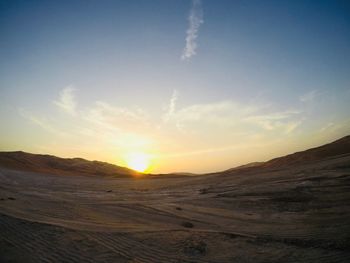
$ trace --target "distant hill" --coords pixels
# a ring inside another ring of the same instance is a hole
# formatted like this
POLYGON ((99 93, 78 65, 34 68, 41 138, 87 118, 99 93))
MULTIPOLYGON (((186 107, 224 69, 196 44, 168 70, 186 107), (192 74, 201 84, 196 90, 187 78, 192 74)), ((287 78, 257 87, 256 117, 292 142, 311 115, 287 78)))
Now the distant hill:
POLYGON ((265 162, 253 162, 226 170, 218 173, 228 173, 238 171, 247 171, 264 168, 277 168, 306 163, 321 160, 327 158, 346 154, 350 154, 350 135, 349 135, 328 144, 302 151, 276 158, 270 160, 265 162))
POLYGON ((236 170, 244 169, 245 168, 249 168, 258 167, 264 164, 264 162, 253 162, 246 164, 242 165, 232 168, 229 169, 224 171, 224 172, 228 172, 236 170))
POLYGON ((323 145, 318 147, 295 153, 281 157, 273 159, 262 164, 260 167, 276 168, 291 165, 300 164, 308 162, 320 160, 331 157, 346 154, 350 154, 350 135, 342 138, 331 143, 323 145))
POLYGON ((19 151, 14 152, 0 152, 0 167, 18 170, 64 175, 78 175, 76 174, 87 175, 112 176, 126 177, 139 174, 139 173, 133 170, 104 162, 96 161, 90 161, 80 158, 62 158, 50 155, 34 154, 19 151))
MULTIPOLYGON (((0 152, 0 167, 12 169, 37 172, 64 175, 75 175, 79 174, 86 175, 114 176, 127 177, 142 174, 133 170, 104 162, 96 161, 90 161, 80 158, 64 158, 48 155, 26 153, 21 151, 15 152, 0 152)), ((321 146, 270 160, 266 162, 255 162, 229 169, 220 173, 230 173, 235 171, 239 171, 264 168, 278 168, 320 160, 327 158, 346 154, 350 154, 350 136, 346 136, 334 142, 321 146)), ((174 173, 170 174, 163 174, 167 176, 190 176, 195 174, 185 173, 174 173)))

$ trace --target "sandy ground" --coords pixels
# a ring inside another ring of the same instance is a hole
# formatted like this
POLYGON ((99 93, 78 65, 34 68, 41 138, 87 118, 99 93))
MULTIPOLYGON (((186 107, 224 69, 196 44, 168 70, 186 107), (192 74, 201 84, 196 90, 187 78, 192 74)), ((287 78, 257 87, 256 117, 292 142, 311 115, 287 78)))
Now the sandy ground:
POLYGON ((186 177, 119 178, 86 176, 64 176, 0 169, 0 262, 226 262, 350 262, 350 154, 304 165, 281 168, 252 168, 202 176, 186 177))

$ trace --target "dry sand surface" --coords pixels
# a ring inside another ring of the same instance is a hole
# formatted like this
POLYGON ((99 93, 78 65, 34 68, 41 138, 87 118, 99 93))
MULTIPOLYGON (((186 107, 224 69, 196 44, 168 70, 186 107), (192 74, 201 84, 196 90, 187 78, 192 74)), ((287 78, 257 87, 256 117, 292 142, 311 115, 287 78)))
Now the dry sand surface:
POLYGON ((103 176, 59 175, 0 169, 0 262, 145 262, 150 263, 169 262, 350 262, 350 154, 302 164, 283 167, 250 167, 202 176, 171 176, 139 178, 116 178, 103 176))

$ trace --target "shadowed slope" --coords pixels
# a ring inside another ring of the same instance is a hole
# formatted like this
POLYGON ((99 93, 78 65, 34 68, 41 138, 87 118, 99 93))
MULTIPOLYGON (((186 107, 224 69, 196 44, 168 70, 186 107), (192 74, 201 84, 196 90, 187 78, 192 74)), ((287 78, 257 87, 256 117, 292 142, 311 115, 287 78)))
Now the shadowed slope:
POLYGON ((350 153, 350 136, 346 136, 342 138, 331 143, 327 144, 314 148, 309 149, 304 151, 298 152, 285 156, 273 159, 267 162, 262 165, 264 167, 278 167, 305 163, 307 162, 320 160, 331 157, 350 153))
POLYGON ((49 155, 33 154, 19 151, 17 152, 0 152, 0 166, 6 168, 18 170, 47 173, 54 174, 75 175, 79 174, 90 175, 113 176, 128 176, 137 175, 137 172, 127 168, 99 161, 90 161, 80 158, 62 158, 49 155))

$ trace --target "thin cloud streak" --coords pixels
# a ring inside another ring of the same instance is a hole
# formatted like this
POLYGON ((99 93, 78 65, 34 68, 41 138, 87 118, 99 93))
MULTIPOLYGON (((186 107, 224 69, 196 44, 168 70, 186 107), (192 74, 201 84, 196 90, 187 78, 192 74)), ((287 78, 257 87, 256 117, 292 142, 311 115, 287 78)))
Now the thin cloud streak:
POLYGON ((232 150, 236 150, 244 148, 249 148, 256 147, 254 148, 261 147, 265 147, 273 143, 275 141, 263 142, 258 142, 248 143, 245 141, 240 143, 238 142, 232 145, 230 145, 223 147, 211 148, 193 151, 176 153, 172 153, 164 154, 158 158, 174 158, 188 156, 200 155, 214 153, 227 151, 232 150))
POLYGON ((186 44, 181 57, 182 60, 187 60, 189 59, 196 54, 197 44, 196 40, 198 36, 198 32, 201 24, 204 23, 203 17, 203 13, 202 9, 201 2, 200 0, 193 0, 192 3, 192 7, 188 18, 189 22, 189 28, 187 29, 186 44))
POLYGON ((167 108, 167 112, 163 115, 163 121, 164 123, 168 122, 173 115, 174 115, 176 108, 176 102, 178 98, 178 91, 176 90, 174 90, 171 97, 169 104, 167 108))
POLYGON ((313 91, 310 91, 306 93, 299 97, 299 99, 302 103, 306 103, 314 101, 315 99, 319 94, 320 93, 316 90, 311 90, 313 91))
POLYGON ((75 88, 72 86, 68 86, 61 91, 60 94, 59 100, 55 101, 53 103, 65 112, 73 116, 77 115, 76 110, 77 105, 74 94, 75 88))
POLYGON ((119 130, 123 130, 126 132, 130 132, 138 130, 145 130, 148 125, 148 116, 146 112, 139 108, 131 109, 114 106, 102 101, 96 101, 93 107, 83 111, 82 118, 85 120, 105 128, 111 131, 119 130))
POLYGON ((22 108, 20 108, 19 107, 18 112, 20 115, 22 117, 37 125, 43 129, 53 134, 60 136, 67 136, 67 133, 64 132, 60 130, 51 124, 50 123, 47 119, 47 118, 38 116, 22 108))
POLYGON ((302 124, 303 119, 300 115, 304 112, 297 110, 289 110, 282 112, 274 112, 269 114, 249 116, 244 120, 259 126, 267 131, 279 130, 284 132, 285 134, 289 134, 302 124))

